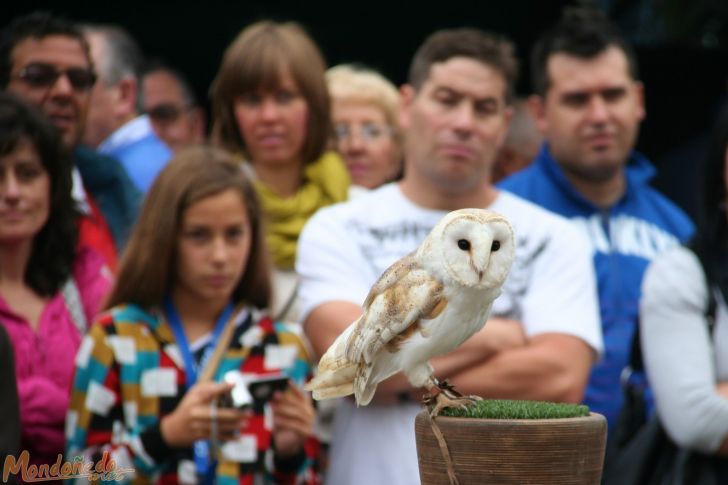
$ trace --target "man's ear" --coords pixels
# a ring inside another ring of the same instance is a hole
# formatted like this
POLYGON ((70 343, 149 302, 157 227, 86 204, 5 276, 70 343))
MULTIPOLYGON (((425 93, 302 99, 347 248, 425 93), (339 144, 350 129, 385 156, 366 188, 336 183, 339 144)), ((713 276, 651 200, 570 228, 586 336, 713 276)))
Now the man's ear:
POLYGON ((206 122, 206 116, 204 110, 200 107, 194 107, 191 112, 190 115, 192 119, 194 143, 201 143, 205 140, 206 122))
POLYGON ((511 122, 513 118, 514 113, 514 109, 515 109, 513 105, 506 105, 503 111, 503 119, 504 121, 502 131, 499 136, 497 141, 497 145, 499 149, 503 148, 506 139, 509 131, 511 122))
POLYGON ((639 115, 639 120, 642 121, 646 116, 646 110, 644 92, 644 87, 643 83, 639 81, 635 81, 635 87, 638 100, 637 100, 640 112, 639 115))
POLYGON ((131 77, 124 77, 119 82, 117 86, 118 92, 116 115, 123 120, 128 120, 136 117, 137 113, 138 85, 137 80, 131 77))
POLYGON ((400 91, 400 102, 399 117, 401 129, 405 131, 410 127, 410 110, 416 94, 413 86, 406 84, 401 86, 400 91))
POLYGON ((545 106, 544 99, 541 95, 530 95, 527 101, 528 107, 534 119, 539 132, 543 135, 547 127, 547 122, 545 118, 545 106))

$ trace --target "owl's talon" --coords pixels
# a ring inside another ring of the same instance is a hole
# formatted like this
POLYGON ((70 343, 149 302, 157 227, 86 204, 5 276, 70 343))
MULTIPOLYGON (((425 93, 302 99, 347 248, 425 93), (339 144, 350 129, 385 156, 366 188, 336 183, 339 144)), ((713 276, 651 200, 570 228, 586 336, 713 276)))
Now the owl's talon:
POLYGON ((447 379, 442 381, 438 381, 436 385, 440 390, 442 392, 449 393, 450 397, 460 397, 463 395, 457 391, 452 384, 451 385, 447 379))
POLYGON ((445 381, 438 382, 436 387, 440 390, 435 394, 424 395, 423 402, 430 411, 430 417, 437 417, 444 408, 466 408, 473 405, 483 398, 473 395, 465 396, 460 393, 450 384, 445 381))

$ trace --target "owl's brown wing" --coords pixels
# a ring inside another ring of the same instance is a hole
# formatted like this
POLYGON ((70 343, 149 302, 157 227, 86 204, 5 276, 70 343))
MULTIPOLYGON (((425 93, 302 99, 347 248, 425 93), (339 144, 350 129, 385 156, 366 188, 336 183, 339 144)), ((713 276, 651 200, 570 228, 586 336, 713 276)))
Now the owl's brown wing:
POLYGON ((391 265, 373 286, 364 303, 364 313, 357 323, 346 349, 346 356, 349 361, 371 363, 375 355, 386 345, 389 351, 395 352, 403 342, 419 329, 419 320, 433 318, 443 310, 447 303, 443 293, 443 284, 432 278, 429 274, 414 258, 414 252, 391 265))
POLYGON ((415 250, 400 259, 387 268, 371 288, 363 305, 363 309, 365 312, 370 305, 374 298, 384 292, 387 288, 396 283, 408 273, 412 271, 421 269, 421 265, 416 261, 415 254, 415 250))

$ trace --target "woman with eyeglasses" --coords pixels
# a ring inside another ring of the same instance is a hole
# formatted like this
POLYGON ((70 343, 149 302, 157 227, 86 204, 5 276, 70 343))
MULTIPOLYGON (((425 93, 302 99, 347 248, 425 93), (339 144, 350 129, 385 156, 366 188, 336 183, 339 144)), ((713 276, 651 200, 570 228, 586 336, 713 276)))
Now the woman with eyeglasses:
POLYGON ((350 183, 348 172, 338 154, 326 150, 331 130, 329 93, 324 79, 325 65, 319 49, 298 24, 262 21, 253 24, 242 31, 227 49, 212 87, 213 140, 246 160, 244 166, 253 177, 267 225, 267 245, 274 262, 274 292, 273 313, 279 320, 298 321, 297 282, 294 266, 298 237, 308 219, 320 208, 346 199, 350 183))
POLYGON ((21 450, 28 450, 31 464, 53 464, 64 449, 64 423, 67 410, 75 357, 89 321, 94 318, 110 285, 109 273, 98 253, 87 247, 77 248, 77 214, 71 194, 71 161, 62 153, 60 134, 41 113, 15 96, 0 93, 0 323, 8 333, 13 347, 21 421, 21 450))
POLYGON ((372 189, 398 178, 401 172, 402 138, 398 122, 399 93, 394 85, 377 72, 361 66, 349 65, 339 65, 328 70, 326 75, 332 100, 332 115, 334 124, 336 146, 345 161, 355 187, 372 189))

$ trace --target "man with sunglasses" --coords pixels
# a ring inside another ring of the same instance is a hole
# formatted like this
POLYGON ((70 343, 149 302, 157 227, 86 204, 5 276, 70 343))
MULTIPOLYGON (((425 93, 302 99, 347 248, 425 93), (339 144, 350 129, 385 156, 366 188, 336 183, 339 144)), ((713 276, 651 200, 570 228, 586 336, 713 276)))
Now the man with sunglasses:
POLYGON ((85 40, 74 24, 46 13, 34 13, 14 19, 0 34, 0 89, 15 93, 40 108, 59 130, 65 148, 74 160, 74 196, 83 215, 80 222, 80 243, 89 245, 99 250, 113 268, 116 257, 136 218, 141 198, 120 163, 113 158, 100 156, 89 150, 79 147, 89 107, 90 91, 97 79, 85 40))
POLYGON ((148 115, 141 115, 139 75, 143 61, 141 49, 128 32, 116 25, 84 24, 81 28, 89 44, 91 57, 98 76, 98 81, 91 90, 91 101, 85 130, 82 139, 83 143, 101 153, 118 159, 137 188, 144 193, 148 190, 156 177, 172 156, 170 149, 156 136, 148 115))
POLYGON ((142 110, 148 115, 156 134, 173 150, 177 150, 188 145, 200 143, 204 140, 205 132, 205 113, 199 105, 192 89, 185 77, 175 69, 158 60, 146 66, 142 79, 141 102, 142 110))

